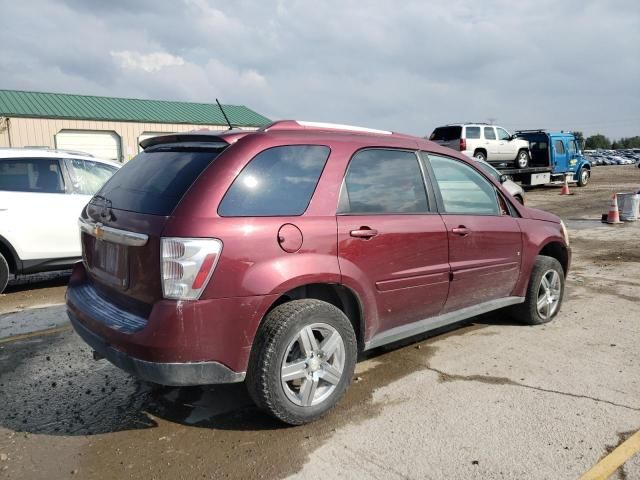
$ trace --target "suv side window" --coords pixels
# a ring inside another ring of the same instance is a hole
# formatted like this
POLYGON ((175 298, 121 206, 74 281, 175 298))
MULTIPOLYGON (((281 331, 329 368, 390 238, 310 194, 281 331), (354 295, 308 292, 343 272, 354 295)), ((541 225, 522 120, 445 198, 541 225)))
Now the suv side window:
POLYGON ((369 149, 357 152, 351 160, 342 186, 338 211, 339 214, 400 214, 427 213, 429 209, 426 191, 421 171, 416 154, 408 151, 377 149, 369 149))
POLYGON ((10 159, 0 160, 0 190, 5 191, 13 191, 39 193, 65 193, 65 185, 58 159, 40 158, 21 158, 19 159, 10 159))
POLYGON ((429 154, 428 159, 433 171, 442 197, 444 208, 444 213, 451 214, 474 215, 501 215, 494 186, 470 166, 458 161, 445 157, 429 154))
POLYGON ((562 140, 556 140, 554 143, 555 149, 557 154, 564 154, 565 152, 564 145, 562 140))
POLYGON ((480 127, 476 127, 468 126, 466 128, 466 138, 469 139, 479 139, 480 137, 480 127))
POLYGON ((509 133, 505 130, 503 128, 497 127, 496 128, 496 129, 499 141, 500 140, 509 140, 511 137, 509 133))
POLYGON ((294 145, 269 148, 256 155, 245 167, 236 178, 220 203, 218 213, 222 216, 301 216, 307 208, 331 150, 327 146, 309 145, 294 145))
POLYGON ((484 137, 485 139, 494 140, 496 139, 496 136, 495 131, 493 127, 484 127, 484 137))
POLYGON ((116 168, 102 163, 78 159, 66 159, 68 169, 71 179, 74 184, 74 189, 76 193, 86 195, 94 195, 115 172, 116 168))

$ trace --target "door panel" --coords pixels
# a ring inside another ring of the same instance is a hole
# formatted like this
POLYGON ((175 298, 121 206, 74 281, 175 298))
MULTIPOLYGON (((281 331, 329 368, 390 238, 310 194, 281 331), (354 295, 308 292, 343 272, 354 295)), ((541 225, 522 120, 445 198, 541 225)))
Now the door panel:
POLYGON ((553 173, 561 173, 567 171, 567 147, 564 142, 562 138, 555 138, 551 140, 552 155, 553 169, 553 173))
POLYGON ((447 297, 449 280, 448 247, 447 233, 442 219, 435 211, 435 198, 426 191, 421 167, 415 152, 389 149, 368 149, 357 152, 351 160, 341 189, 337 220, 338 230, 338 256, 341 273, 346 282, 355 285, 366 297, 368 292, 374 292, 365 299, 367 310, 367 338, 389 329, 439 314, 447 297))
POLYGON ((379 323, 369 333, 374 334, 401 325, 424 319, 441 313, 449 288, 448 241, 445 226, 440 215, 416 215, 338 216, 338 255, 341 271, 365 284, 364 287, 376 292, 375 300, 379 323), (362 226, 377 230, 377 235, 368 239, 352 236, 351 231, 362 230, 362 226))
POLYGON ((496 135, 494 127, 483 127, 483 133, 485 146, 487 150, 487 161, 496 161, 501 159, 500 155, 499 144, 496 135))
POLYGON ((449 247, 449 261, 452 271, 452 281, 444 312, 452 311, 491 300, 510 296, 519 276, 522 246, 522 235, 516 220, 509 216, 442 215, 448 231, 449 247), (461 227, 465 227, 468 233, 461 235, 453 232, 461 227))
POLYGON ((511 137, 507 131, 500 127, 496 127, 497 134, 499 147, 500 159, 506 161, 515 160, 517 153, 517 147, 516 143, 510 140, 511 137))

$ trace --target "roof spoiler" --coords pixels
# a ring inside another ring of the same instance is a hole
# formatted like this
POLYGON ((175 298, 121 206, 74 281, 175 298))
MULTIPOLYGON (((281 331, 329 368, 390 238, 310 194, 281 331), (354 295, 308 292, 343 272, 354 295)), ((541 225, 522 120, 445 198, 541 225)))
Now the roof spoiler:
POLYGON ((200 130, 188 132, 163 135, 153 137, 142 140, 139 144, 143 149, 162 144, 195 142, 200 143, 223 143, 229 145, 237 140, 241 137, 251 133, 251 131, 236 129, 232 130, 223 130, 219 131, 211 130, 200 130))

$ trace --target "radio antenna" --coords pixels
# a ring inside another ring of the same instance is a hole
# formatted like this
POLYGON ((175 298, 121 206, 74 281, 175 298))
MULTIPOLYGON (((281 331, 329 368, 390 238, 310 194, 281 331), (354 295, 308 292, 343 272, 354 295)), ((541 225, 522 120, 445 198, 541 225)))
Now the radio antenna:
POLYGON ((218 105, 226 121, 229 126, 229 130, 232 130, 233 128, 233 127, 222 106, 217 98, 216 99, 217 105, 218 105))

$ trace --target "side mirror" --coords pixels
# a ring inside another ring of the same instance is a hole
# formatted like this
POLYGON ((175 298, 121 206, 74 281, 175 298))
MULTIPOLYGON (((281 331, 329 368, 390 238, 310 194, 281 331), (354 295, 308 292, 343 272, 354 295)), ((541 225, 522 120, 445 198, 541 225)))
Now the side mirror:
POLYGON ((499 178, 501 184, 505 183, 508 179, 509 179, 507 175, 503 174, 501 174, 499 178))

